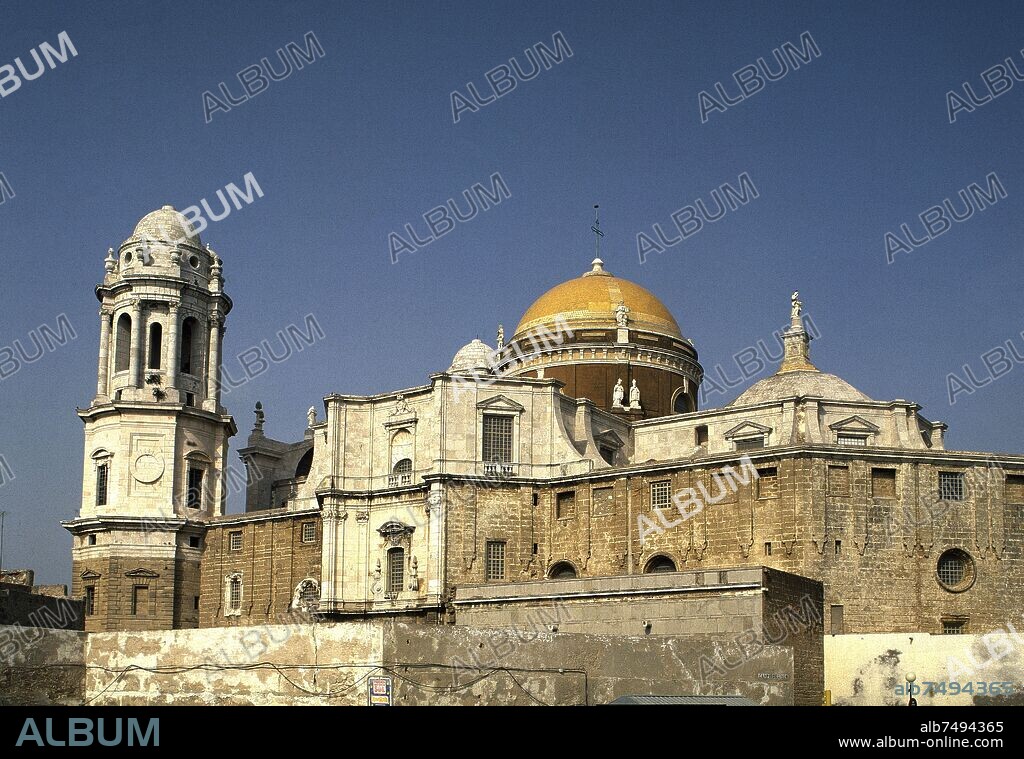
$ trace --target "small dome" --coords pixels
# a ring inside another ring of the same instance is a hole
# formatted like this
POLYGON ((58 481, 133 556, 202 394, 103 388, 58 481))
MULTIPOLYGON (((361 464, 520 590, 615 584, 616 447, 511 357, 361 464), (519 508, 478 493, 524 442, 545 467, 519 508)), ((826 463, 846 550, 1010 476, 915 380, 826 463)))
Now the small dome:
POLYGON ((728 405, 734 407, 773 401, 795 396, 818 396, 829 400, 848 401, 870 401, 870 398, 836 375, 825 373, 815 370, 797 370, 778 373, 758 381, 728 405))
POLYGON ((616 310, 620 303, 626 306, 630 329, 646 331, 682 339, 682 333, 674 317, 659 299, 640 285, 614 276, 604 270, 602 260, 594 259, 591 270, 578 277, 558 285, 539 297, 527 310, 515 331, 515 336, 522 336, 542 326, 550 330, 559 316, 573 329, 602 328, 617 328, 616 310))
POLYGON ((490 372, 494 366, 495 360, 494 350, 477 338, 464 346, 456 353, 448 370, 449 373, 454 373, 478 371, 490 372))
POLYGON ((170 205, 166 205, 145 215, 137 224, 129 241, 139 240, 143 239, 174 244, 183 244, 198 248, 202 246, 201 240, 198 233, 185 217, 170 205))

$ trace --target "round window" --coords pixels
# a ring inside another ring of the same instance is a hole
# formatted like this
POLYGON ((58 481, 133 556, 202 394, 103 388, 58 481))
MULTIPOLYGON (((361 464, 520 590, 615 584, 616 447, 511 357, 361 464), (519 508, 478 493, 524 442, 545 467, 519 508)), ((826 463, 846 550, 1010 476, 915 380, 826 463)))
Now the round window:
POLYGON ((193 268, 198 269, 200 262, 197 256, 194 255, 189 258, 189 263, 193 268))
POLYGON ((123 260, 125 264, 130 264, 132 260, 133 257, 131 252, 126 252, 123 257, 123 260))
POLYGON ((936 571, 939 583, 947 590, 954 592, 961 592, 970 588, 975 579, 975 567, 972 557, 961 549, 951 549, 944 552, 939 558, 936 571))

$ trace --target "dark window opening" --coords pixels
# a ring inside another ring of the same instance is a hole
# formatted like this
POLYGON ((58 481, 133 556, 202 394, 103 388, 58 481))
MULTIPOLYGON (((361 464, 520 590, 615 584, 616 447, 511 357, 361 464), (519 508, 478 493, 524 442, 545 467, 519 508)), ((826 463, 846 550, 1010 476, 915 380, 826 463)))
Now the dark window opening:
POLYGON ((107 504, 108 496, 109 465, 104 463, 97 466, 96 475, 96 506, 102 506, 107 504))
POLYGON ((487 463, 496 462, 507 463, 512 461, 513 435, 514 418, 510 416, 485 414, 483 418, 483 438, 482 449, 483 461, 487 463))
POLYGON ((834 635, 843 634, 844 630, 844 607, 841 605, 831 605, 830 610, 830 616, 831 634, 834 635))
POLYGON ((675 562, 667 556, 660 555, 652 558, 648 563, 645 569, 645 573, 652 573, 675 572, 677 569, 675 562))
POLYGON ((188 317, 182 323, 179 361, 180 371, 185 374, 196 375, 201 369, 201 363, 198 352, 200 343, 198 332, 198 321, 193 317, 188 317))
POLYGON ((568 491, 556 494, 556 504, 555 515, 557 519, 565 519, 574 517, 576 512, 576 506, 575 491, 568 491))
POLYGON ((296 467, 295 474, 295 478, 307 477, 310 473, 313 460, 314 451, 311 447, 300 459, 296 467))
POLYGON ((706 446, 709 438, 708 427, 707 425, 698 425, 695 429, 695 442, 697 446, 706 446))
POLYGON ((400 548, 394 548, 389 551, 387 555, 387 592, 395 594, 399 593, 403 590, 405 561, 404 556, 404 549, 400 548))
POLYGON ((569 562, 559 562, 552 567, 549 573, 549 579, 574 579, 577 577, 577 573, 574 567, 569 562))
POLYGON ((505 579, 505 563, 506 543, 502 541, 487 541, 486 546, 485 558, 486 570, 486 579, 489 581, 500 581, 505 579))
POLYGON ((85 613, 88 617, 94 615, 95 611, 95 586, 87 586, 85 589, 85 613))
POLYGON ((186 504, 188 508, 197 509, 202 508, 203 502, 203 486, 204 470, 196 467, 189 467, 187 477, 187 485, 186 504))
POLYGON ((161 369, 162 341, 162 325, 158 323, 153 323, 150 327, 148 369, 161 369))
POLYGON ((124 313, 117 319, 117 324, 115 340, 115 372, 128 371, 130 363, 132 320, 128 314, 124 313))

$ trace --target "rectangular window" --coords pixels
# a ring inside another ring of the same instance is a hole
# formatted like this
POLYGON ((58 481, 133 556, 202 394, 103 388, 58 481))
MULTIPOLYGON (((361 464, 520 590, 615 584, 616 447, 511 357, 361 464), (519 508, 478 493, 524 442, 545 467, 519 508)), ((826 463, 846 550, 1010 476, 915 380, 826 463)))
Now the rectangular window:
POLYGON ((186 504, 188 508, 197 509, 202 508, 203 502, 203 488, 204 470, 196 467, 189 467, 187 474, 187 485, 186 504))
POLYGON ((860 446, 862 447, 867 445, 867 436, 863 435, 856 435, 839 433, 837 436, 837 444, 841 446, 860 446))
POLYGON ((134 616, 148 616, 149 608, 149 586, 141 585, 134 585, 132 591, 131 614, 134 616))
POLYGON ((404 578, 404 549, 396 548, 389 551, 387 555, 387 589, 389 593, 397 594, 401 592, 403 588, 404 578))
POLYGON ((695 442, 697 446, 706 446, 708 442, 708 425, 698 425, 695 429, 695 442))
POLYGON ((85 589, 85 613, 88 617, 94 615, 95 611, 95 586, 87 586, 85 589))
POLYGON ((189 548, 200 548, 201 544, 201 540, 199 536, 189 536, 189 548))
POLYGON ((592 489, 592 512, 593 516, 610 516, 614 514, 614 487, 600 487, 592 489))
POLYGON ((489 581, 499 581, 505 579, 505 561, 506 543, 502 541, 487 541, 486 546, 486 579, 489 581))
POLYGON ((871 473, 871 489, 872 497, 882 499, 896 499, 896 469, 890 469, 872 468, 871 473))
POLYGON ((831 605, 830 609, 831 613, 830 617, 831 633, 833 635, 843 634, 844 630, 844 607, 841 605, 831 605))
POLYGON ((665 508, 670 505, 671 497, 671 484, 669 480, 652 482, 650 486, 652 508, 665 508))
POLYGON ((241 606, 242 596, 242 584, 241 579, 237 577, 233 577, 230 581, 229 588, 229 608, 233 611, 239 610, 241 606))
POLYGON ((827 490, 828 494, 846 496, 850 493, 849 466, 836 466, 828 466, 827 473, 827 490))
POLYGON ((92 546, 97 545, 97 536, 94 534, 90 534, 87 539, 87 545, 92 546))
POLYGON ((185 405, 191 407, 195 407, 196 403, 195 393, 186 392, 186 400, 185 405))
POLYGON ((757 499, 775 498, 778 494, 778 486, 777 467, 758 469, 757 490, 757 499))
POLYGON ((199 611, 200 601, 200 596, 194 596, 193 599, 193 610, 199 611))
POLYGON ((483 439, 482 448, 483 462, 488 463, 496 462, 507 463, 513 461, 512 451, 513 447, 513 428, 514 420, 512 416, 484 414, 483 419, 483 439))
POLYGON ((763 435, 759 436, 734 440, 736 451, 741 451, 765 448, 765 439, 763 435))
POLYGON ((834 555, 837 556, 841 555, 842 549, 842 541, 837 538, 834 542, 834 555))
POLYGON ((313 543, 316 539, 316 523, 311 521, 302 523, 302 528, 301 539, 303 543, 313 543))
POLYGON ((967 633, 967 624, 966 620, 958 619, 944 619, 942 622, 942 633, 945 635, 959 635, 967 633))
POLYGON ((556 513, 555 515, 557 519, 566 519, 574 517, 576 512, 576 506, 575 491, 560 492, 556 496, 556 513))
POLYGON ((243 533, 240 531, 234 531, 229 533, 229 550, 238 551, 242 549, 243 545, 243 533))
POLYGON ((765 542, 764 545, 764 556, 772 556, 772 546, 771 542, 765 542))
POLYGON ((604 446, 599 448, 599 452, 603 460, 610 465, 614 465, 615 455, 615 449, 604 446))
POLYGON ((107 504, 108 490, 109 464, 104 463, 97 466, 96 471, 96 506, 102 506, 107 504))
POLYGON ((965 499, 964 474, 961 472, 939 472, 939 499, 944 500, 960 501, 965 499))
POLYGON ((1024 475, 1007 475, 1005 482, 1005 502, 1011 504, 1024 504, 1024 475))

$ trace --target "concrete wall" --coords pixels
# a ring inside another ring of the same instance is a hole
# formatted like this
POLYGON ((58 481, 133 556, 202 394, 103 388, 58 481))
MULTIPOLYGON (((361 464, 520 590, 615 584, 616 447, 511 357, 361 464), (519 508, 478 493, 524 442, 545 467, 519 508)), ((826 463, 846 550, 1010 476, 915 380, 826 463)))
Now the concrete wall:
POLYGON ((702 678, 703 660, 716 656, 721 642, 709 638, 627 637, 407 624, 381 619, 373 621, 106 633, 79 633, 34 629, 38 639, 30 645, 11 646, 0 667, 4 704, 85 703, 96 705, 174 704, 179 705, 361 705, 367 703, 367 678, 372 675, 391 675, 395 704, 599 704, 627 694, 741 695, 763 704, 793 704, 793 649, 770 645, 732 669, 702 678), (781 676, 762 679, 763 671, 781 676))
POLYGON ((919 705, 1024 704, 1024 642, 1012 627, 983 635, 933 635, 921 633, 825 636, 825 653, 826 689, 830 690, 834 705, 905 705, 908 700, 905 677, 911 671, 916 677, 915 685, 922 686, 922 692, 915 695, 919 705), (923 686, 924 682, 945 683, 945 691, 927 695, 923 686), (1010 683, 1012 687, 998 686, 996 695, 979 691, 992 691, 991 683, 1010 683), (961 692, 971 682, 973 693, 961 692), (955 681, 960 687, 951 686, 955 681))
POLYGON ((822 645, 822 585, 816 581, 761 567, 691 571, 613 577, 465 586, 457 588, 454 604, 457 624, 470 626, 568 632, 599 636, 634 636, 647 639, 660 638, 693 646, 697 666, 676 683, 676 695, 702 695, 701 685, 708 682, 785 682, 792 690, 795 704, 821 704, 824 679, 822 645), (782 647, 793 652, 794 671, 771 669, 771 661, 759 655, 782 647))
POLYGON ((76 705, 82 703, 85 685, 85 671, 84 664, 86 633, 74 630, 50 629, 32 626, 4 625, 0 627, 0 706, 23 704, 44 705, 76 705))

